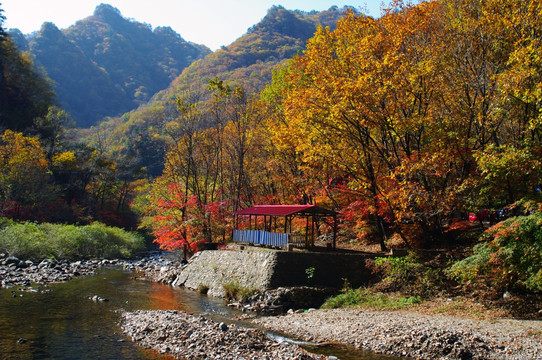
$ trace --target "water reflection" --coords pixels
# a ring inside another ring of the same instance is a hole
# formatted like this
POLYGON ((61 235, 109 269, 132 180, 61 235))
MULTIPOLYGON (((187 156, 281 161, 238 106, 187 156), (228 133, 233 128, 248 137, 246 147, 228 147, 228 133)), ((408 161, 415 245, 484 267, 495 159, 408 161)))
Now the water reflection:
MULTIPOLYGON (((56 284, 45 287, 40 287, 38 292, 21 292, 18 288, 0 289, 0 359, 171 359, 139 347, 124 337, 118 324, 119 318, 119 309, 130 311, 141 309, 154 309, 158 310, 173 309, 181 310, 196 314, 200 313, 215 320, 229 322, 241 313, 224 305, 220 299, 199 296, 196 292, 138 280, 133 275, 114 269, 103 269, 95 276, 72 280, 68 283, 56 284), (95 302, 90 299, 94 295, 107 299, 107 302, 95 302)), ((342 351, 340 347, 324 348, 310 347, 311 351, 335 355, 344 360, 355 359, 394 359, 390 357, 372 357, 368 354, 354 351, 350 347, 342 351)))
POLYGON ((2 359, 163 359, 167 358, 139 348, 124 338, 118 325, 119 314, 115 310, 123 308, 128 310, 143 309, 182 309, 181 294, 176 293, 169 287, 136 280, 129 275, 117 270, 105 269, 96 276, 73 280, 67 283, 50 285, 46 289, 50 292, 22 292, 15 288, 0 290, 0 351, 2 359), (96 295, 108 300, 107 302, 94 302, 88 298, 96 295))

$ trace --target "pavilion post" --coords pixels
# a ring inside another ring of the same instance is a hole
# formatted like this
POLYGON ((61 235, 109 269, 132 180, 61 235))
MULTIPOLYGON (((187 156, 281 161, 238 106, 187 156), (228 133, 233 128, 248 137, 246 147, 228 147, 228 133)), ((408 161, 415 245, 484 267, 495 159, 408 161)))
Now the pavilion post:
POLYGON ((316 224, 315 222, 316 218, 314 213, 313 212, 312 219, 312 245, 314 248, 316 233, 316 224))
POLYGON ((308 241, 309 225, 309 216, 306 216, 306 220, 305 237, 305 247, 308 248, 309 246, 308 241))
POLYGON ((336 247, 337 229, 338 227, 337 220, 337 216, 334 212, 333 217, 333 248, 335 251, 336 247))

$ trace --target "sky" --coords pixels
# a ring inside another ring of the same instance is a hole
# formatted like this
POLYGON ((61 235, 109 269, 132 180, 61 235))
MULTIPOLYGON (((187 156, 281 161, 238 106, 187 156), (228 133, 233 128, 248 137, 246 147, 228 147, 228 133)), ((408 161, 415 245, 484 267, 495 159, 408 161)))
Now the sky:
POLYGON ((39 30, 44 22, 51 22, 61 29, 71 26, 77 21, 91 15, 99 3, 106 3, 118 8, 124 17, 149 24, 154 28, 160 26, 169 26, 188 41, 205 45, 214 50, 224 45, 228 45, 246 33, 249 28, 259 22, 273 5, 281 5, 287 9, 293 10, 297 9, 306 11, 317 10, 326 10, 335 5, 341 7, 345 5, 353 6, 364 13, 375 17, 379 17, 382 0, 342 0, 348 3, 339 3, 335 0, 145 0, 0 0, 0 9, 4 10, 5 21, 3 28, 17 28, 26 34, 39 30))

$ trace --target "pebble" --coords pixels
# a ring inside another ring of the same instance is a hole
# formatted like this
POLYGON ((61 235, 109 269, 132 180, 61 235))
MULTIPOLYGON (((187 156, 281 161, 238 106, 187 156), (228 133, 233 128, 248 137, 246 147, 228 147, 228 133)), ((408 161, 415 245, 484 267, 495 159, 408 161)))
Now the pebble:
POLYGON ((222 330, 222 324, 202 317, 175 310, 149 311, 122 312, 121 328, 126 335, 143 347, 153 349, 158 352, 182 359, 216 359, 233 360, 244 359, 248 360, 263 359, 307 360, 312 359, 327 359, 322 355, 310 354, 295 344, 279 343, 271 339, 261 330, 245 328, 232 324, 227 326, 227 331, 222 330))
POLYGON ((416 359, 458 359, 489 360, 493 359, 506 360, 533 359, 542 360, 542 324, 538 321, 501 319, 492 321, 476 320, 447 316, 426 315, 409 312, 369 311, 354 309, 336 309, 332 310, 317 310, 300 313, 292 313, 280 316, 258 318, 253 321, 273 331, 286 333, 306 341, 310 340, 319 343, 333 342, 347 344, 366 350, 396 356, 404 356, 416 359))

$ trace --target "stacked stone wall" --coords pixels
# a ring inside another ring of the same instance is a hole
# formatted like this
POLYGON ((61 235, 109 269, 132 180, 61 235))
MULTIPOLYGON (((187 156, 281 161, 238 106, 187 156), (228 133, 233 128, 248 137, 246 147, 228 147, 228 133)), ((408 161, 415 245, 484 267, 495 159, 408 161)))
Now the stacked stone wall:
POLYGON ((281 287, 300 286, 319 286, 341 288, 346 281, 353 286, 360 286, 369 279, 370 273, 364 265, 368 256, 331 253, 241 250, 243 251, 203 251, 198 253, 183 267, 179 276, 174 284, 193 289, 204 287, 208 289, 208 294, 214 296, 223 296, 223 285, 234 283, 244 288, 264 290, 281 287))

